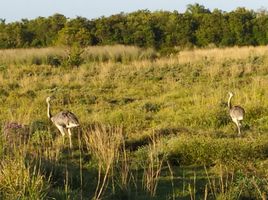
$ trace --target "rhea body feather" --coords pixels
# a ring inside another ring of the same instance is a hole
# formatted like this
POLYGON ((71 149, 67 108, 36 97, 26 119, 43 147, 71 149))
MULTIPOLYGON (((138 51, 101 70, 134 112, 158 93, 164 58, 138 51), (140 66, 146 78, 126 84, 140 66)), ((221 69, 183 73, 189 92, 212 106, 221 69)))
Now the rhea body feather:
POLYGON ((229 110, 230 117, 231 117, 233 122, 237 125, 238 129, 238 133, 239 135, 241 134, 240 129, 241 125, 240 121, 242 121, 244 119, 245 111, 241 106, 235 105, 237 106, 232 106, 231 100, 234 95, 232 94, 234 93, 229 92, 228 106, 229 110))
POLYGON ((53 123, 64 127, 65 128, 71 128, 79 126, 79 123, 77 118, 72 112, 68 111, 62 111, 50 118, 53 123))
POLYGON ((72 134, 70 129, 75 127, 79 126, 79 122, 75 114, 69 111, 62 111, 53 116, 52 115, 50 109, 50 102, 51 98, 49 97, 48 96, 46 100, 47 104, 47 113, 48 117, 55 125, 58 128, 62 135, 63 137, 65 134, 67 129, 68 133, 70 142, 70 147, 72 148, 71 134, 72 134))

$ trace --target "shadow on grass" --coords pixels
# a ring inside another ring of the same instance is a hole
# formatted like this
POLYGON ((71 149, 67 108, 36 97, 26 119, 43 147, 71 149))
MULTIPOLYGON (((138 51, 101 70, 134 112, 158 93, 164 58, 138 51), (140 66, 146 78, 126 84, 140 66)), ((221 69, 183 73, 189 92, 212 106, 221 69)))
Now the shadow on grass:
POLYGON ((172 176, 169 169, 166 165, 162 170, 161 175, 158 180, 157 190, 155 196, 150 196, 149 192, 145 191, 145 189, 141 186, 143 185, 142 178, 143 174, 143 170, 137 171, 137 177, 138 179, 136 183, 137 188, 133 187, 129 189, 124 191, 120 190, 115 193, 106 199, 110 199, 117 200, 115 199, 126 200, 144 200, 151 199, 155 200, 172 199, 177 199, 188 200, 192 198, 195 199, 204 199, 205 190, 205 186, 207 182, 207 176, 205 172, 204 167, 200 166, 186 167, 172 167, 172 176))
POLYGON ((86 166, 91 155, 81 155, 80 157, 80 152, 77 150, 73 152, 68 148, 64 148, 62 151, 62 155, 58 161, 41 158, 32 158, 31 155, 28 155, 28 162, 33 166, 40 170, 42 173, 50 183, 50 187, 46 199, 55 199, 59 200, 64 199, 91 199, 94 195, 95 189, 97 182, 98 172, 94 167, 86 166))
MULTIPOLYGON (((143 146, 148 145, 150 142, 151 144, 151 135, 147 135, 143 137, 138 139, 139 140, 126 140, 125 146, 126 148, 127 149, 131 151, 135 151, 139 148, 143 146)), ((188 133, 192 132, 188 129, 183 127, 178 127, 174 128, 164 128, 156 130, 155 129, 154 135, 156 136, 163 137, 173 135, 177 135, 181 133, 188 133)))

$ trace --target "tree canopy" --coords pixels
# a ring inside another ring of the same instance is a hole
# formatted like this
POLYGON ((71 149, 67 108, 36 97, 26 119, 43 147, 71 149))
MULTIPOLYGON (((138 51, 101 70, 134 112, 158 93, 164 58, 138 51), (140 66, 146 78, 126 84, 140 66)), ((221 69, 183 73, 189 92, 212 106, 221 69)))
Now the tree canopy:
POLYGON ((39 17, 33 20, 23 19, 20 21, 10 23, 6 23, 5 19, 0 19, 0 48, 13 48, 44 47, 58 45, 70 45, 77 44, 82 46, 95 45, 111 45, 116 44, 135 45, 141 47, 151 47, 157 49, 161 49, 177 47, 187 47, 192 46, 205 47, 209 45, 219 46, 217 47, 239 45, 237 46, 250 45, 266 45, 268 42, 268 14, 266 10, 261 9, 257 11, 249 10, 245 8, 239 8, 230 12, 226 12, 216 9, 212 11, 199 4, 190 4, 184 13, 165 11, 158 11, 152 12, 148 10, 140 10, 130 13, 121 13, 107 17, 102 17, 90 20, 79 16, 74 19, 69 19, 61 14, 55 14, 49 17, 39 17))

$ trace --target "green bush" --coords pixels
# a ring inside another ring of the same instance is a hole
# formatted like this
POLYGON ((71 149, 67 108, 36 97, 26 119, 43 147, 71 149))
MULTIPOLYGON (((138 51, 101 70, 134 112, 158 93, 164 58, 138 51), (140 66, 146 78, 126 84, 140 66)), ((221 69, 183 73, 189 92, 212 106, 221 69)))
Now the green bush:
POLYGON ((81 55, 82 55, 83 51, 84 50, 79 47, 75 46, 73 46, 68 54, 68 55, 65 61, 64 61, 66 66, 75 67, 79 67, 84 61, 84 60, 81 55))
POLYGON ((257 159, 266 158, 267 154, 268 145, 267 138, 261 138, 254 140, 239 138, 234 139, 232 138, 213 138, 201 136, 183 136, 171 139, 168 143, 166 147, 166 151, 167 151, 171 160, 178 160, 180 164, 184 165, 195 164, 202 164, 209 165, 217 163, 227 163, 231 164, 237 162, 244 162, 249 161, 253 159, 257 159))
POLYGON ((157 104, 149 102, 145 103, 142 107, 142 109, 146 112, 158 112, 160 110, 160 106, 157 104))
POLYGON ((48 122, 47 121, 39 120, 35 120, 31 122, 31 129, 34 130, 41 130, 45 129, 48 125, 48 122))
POLYGON ((32 90, 29 90, 27 91, 23 94, 24 96, 32 99, 36 97, 36 92, 32 90))
POLYGON ((56 56, 58 55, 48 55, 46 59, 46 64, 47 64, 53 67, 57 67, 61 65, 62 61, 62 57, 56 56))
POLYGON ((41 65, 42 63, 42 58, 35 56, 33 58, 32 56, 31 64, 34 65, 41 65))
POLYGON ((0 88, 0 96, 5 97, 9 96, 9 92, 2 88, 0 88))
POLYGON ((39 130, 41 131, 36 131, 32 134, 31 141, 34 145, 40 145, 45 146, 46 143, 50 144, 50 143, 53 139, 51 133, 46 131, 43 131, 39 130))

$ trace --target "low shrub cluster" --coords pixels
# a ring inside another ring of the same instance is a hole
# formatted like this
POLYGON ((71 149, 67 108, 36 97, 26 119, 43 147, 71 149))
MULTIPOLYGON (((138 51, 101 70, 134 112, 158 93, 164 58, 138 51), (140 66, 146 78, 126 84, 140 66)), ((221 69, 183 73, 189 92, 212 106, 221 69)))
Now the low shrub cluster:
POLYGON ((202 165, 211 165, 219 163, 232 165, 238 162, 243 163, 253 160, 260 159, 265 159, 268 154, 268 144, 266 135, 258 139, 242 138, 213 138, 201 136, 181 136, 177 138, 173 138, 168 141, 165 149, 168 153, 168 158, 172 160, 176 160, 179 164, 184 165, 189 165, 193 164, 202 165))

